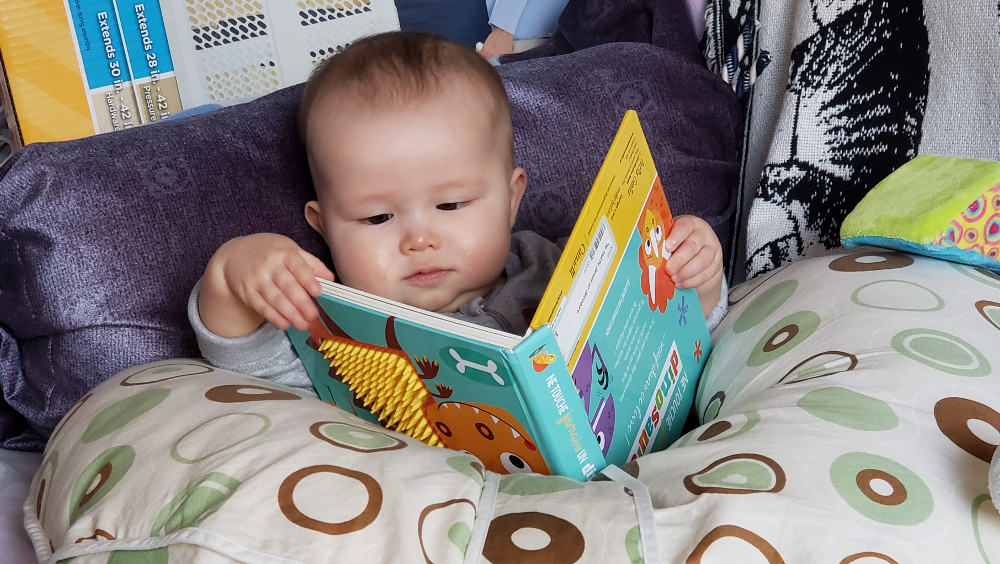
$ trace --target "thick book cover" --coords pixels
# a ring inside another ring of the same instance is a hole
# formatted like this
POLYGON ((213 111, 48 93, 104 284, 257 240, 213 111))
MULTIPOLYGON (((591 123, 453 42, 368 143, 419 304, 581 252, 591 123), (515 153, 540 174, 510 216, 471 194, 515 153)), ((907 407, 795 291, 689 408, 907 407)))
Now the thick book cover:
POLYGON ((693 402, 695 387, 711 348, 711 341, 696 289, 676 289, 665 267, 669 254, 663 247, 674 220, 636 112, 629 110, 624 117, 530 326, 534 328, 550 325, 591 419, 590 423, 608 463, 621 464, 647 452, 663 449, 679 437, 693 402))
POLYGON ((628 111, 614 139, 526 336, 504 333, 323 281, 320 319, 307 331, 289 330, 289 334, 322 399, 427 442, 473 453, 490 471, 555 473, 584 481, 609 464, 621 464, 668 445, 678 437, 692 403, 696 384, 712 344, 695 290, 676 290, 666 273, 663 243, 674 222, 635 111, 628 111))

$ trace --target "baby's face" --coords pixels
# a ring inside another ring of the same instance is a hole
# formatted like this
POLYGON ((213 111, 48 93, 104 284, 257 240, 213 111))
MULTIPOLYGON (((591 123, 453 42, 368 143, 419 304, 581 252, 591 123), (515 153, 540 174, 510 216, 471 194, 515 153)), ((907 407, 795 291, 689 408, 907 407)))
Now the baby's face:
POLYGON ((500 281, 509 253, 510 233, 525 184, 524 171, 511 168, 508 140, 497 134, 489 112, 468 90, 460 87, 411 105, 357 114, 338 107, 336 100, 324 99, 314 104, 309 131, 310 165, 320 202, 306 212, 310 223, 321 230, 329 244, 339 280, 346 285, 432 311, 452 312, 471 299, 488 294, 500 281))

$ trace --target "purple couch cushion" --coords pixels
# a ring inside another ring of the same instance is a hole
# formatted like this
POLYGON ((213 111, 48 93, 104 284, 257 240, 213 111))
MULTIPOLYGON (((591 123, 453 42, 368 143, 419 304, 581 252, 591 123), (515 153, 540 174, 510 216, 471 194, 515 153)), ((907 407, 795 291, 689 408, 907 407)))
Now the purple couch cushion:
POLYGON ((322 253, 323 243, 301 220, 302 208, 310 196, 310 184, 296 128, 297 90, 291 88, 246 105, 129 130, 67 142, 31 144, 14 154, 0 183, 0 325, 5 329, 0 346, 0 376, 4 400, 0 405, 0 447, 19 449, 36 449, 65 412, 95 384, 125 368, 151 360, 199 354, 182 305, 214 249, 230 237, 257 231, 285 232, 311 251, 322 253))
MULTIPOLYGON (((311 187, 295 121, 300 87, 292 87, 246 104, 121 132, 60 143, 28 145, 0 171, 0 448, 39 450, 61 417, 92 387, 125 367, 165 358, 199 355, 184 312, 187 296, 214 250, 228 238, 256 231, 284 232, 314 253, 327 257, 322 242, 302 220, 303 205, 311 196, 311 187)), ((675 213, 696 213, 708 219, 723 237, 728 226, 737 171, 738 106, 732 93, 697 60, 653 43, 620 43, 502 65, 500 69, 511 95, 518 163, 529 171, 529 186, 516 227, 555 237, 568 233, 624 111, 634 107, 639 113, 675 213)))

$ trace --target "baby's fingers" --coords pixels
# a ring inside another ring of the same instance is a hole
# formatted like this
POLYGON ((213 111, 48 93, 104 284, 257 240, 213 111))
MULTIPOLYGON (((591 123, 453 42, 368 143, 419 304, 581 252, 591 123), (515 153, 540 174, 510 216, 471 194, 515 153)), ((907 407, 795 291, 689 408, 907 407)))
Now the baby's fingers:
POLYGON ((274 324, 284 329, 291 325, 304 330, 317 315, 317 309, 313 296, 319 294, 319 285, 309 268, 305 267, 305 272, 295 272, 291 270, 275 272, 272 277, 272 285, 266 286, 261 295, 267 305, 275 311, 277 318, 283 318, 288 321, 283 326, 278 323, 274 324))
POLYGON ((250 304, 261 316, 281 330, 285 330, 294 325, 293 321, 281 313, 279 309, 273 306, 267 301, 262 298, 255 304, 250 304))
MULTIPOLYGON (((299 250, 299 254, 306 262, 310 267, 312 276, 332 281, 335 280, 335 275, 319 258, 303 250, 299 250)), ((319 295, 319 285, 317 282, 316 291, 315 295, 319 295)))
POLYGON ((667 251, 674 253, 686 242, 695 230, 695 226, 693 222, 689 220, 689 216, 679 216, 675 221, 666 239, 665 244, 667 251))
POLYGON ((673 256, 668 264, 674 283, 681 288, 697 287, 711 280, 721 269, 721 257, 717 256, 713 249, 709 247, 701 247, 681 265, 674 271, 673 256))

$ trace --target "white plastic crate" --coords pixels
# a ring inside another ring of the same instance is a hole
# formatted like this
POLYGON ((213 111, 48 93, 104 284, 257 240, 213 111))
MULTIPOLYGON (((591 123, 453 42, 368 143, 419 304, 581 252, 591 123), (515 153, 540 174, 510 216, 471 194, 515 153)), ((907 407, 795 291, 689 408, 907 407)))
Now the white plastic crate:
POLYGON ((394 0, 177 0, 160 4, 184 108, 205 104, 228 105, 245 101, 306 80, 317 63, 342 50, 344 46, 359 37, 400 28, 394 0))

